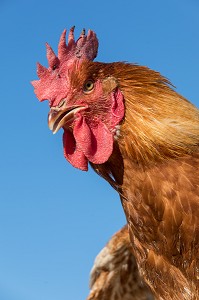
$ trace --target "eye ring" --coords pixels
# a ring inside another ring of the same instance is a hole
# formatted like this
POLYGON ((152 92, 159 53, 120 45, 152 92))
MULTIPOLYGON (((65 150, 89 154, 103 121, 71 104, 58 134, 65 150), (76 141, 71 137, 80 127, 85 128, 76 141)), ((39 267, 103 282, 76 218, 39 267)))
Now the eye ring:
POLYGON ((86 81, 83 88, 84 93, 88 93, 92 91, 94 88, 94 81, 90 79, 86 81))

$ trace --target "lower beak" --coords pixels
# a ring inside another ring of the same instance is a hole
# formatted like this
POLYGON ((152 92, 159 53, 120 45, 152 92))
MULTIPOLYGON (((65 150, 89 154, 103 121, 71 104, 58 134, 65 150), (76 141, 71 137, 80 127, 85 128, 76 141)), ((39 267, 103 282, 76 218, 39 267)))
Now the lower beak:
POLYGON ((75 116, 76 113, 80 111, 85 109, 87 107, 79 106, 72 106, 74 107, 69 107, 59 110, 58 110, 55 108, 51 108, 51 109, 48 115, 48 125, 51 131, 52 129, 53 133, 53 134, 57 133, 61 127, 62 127, 70 123, 74 120, 75 116))

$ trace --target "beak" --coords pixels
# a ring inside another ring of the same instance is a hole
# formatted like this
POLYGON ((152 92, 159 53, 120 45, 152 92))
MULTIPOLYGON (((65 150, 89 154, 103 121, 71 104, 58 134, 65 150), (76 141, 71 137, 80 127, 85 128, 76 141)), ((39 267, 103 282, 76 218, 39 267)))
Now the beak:
POLYGON ((60 110, 59 110, 56 108, 51 108, 51 109, 48 115, 48 125, 51 131, 52 129, 53 133, 53 134, 57 133, 61 127, 65 126, 65 125, 69 124, 75 119, 75 115, 76 113, 86 109, 86 107, 82 106, 69 106, 71 107, 66 107, 60 110))

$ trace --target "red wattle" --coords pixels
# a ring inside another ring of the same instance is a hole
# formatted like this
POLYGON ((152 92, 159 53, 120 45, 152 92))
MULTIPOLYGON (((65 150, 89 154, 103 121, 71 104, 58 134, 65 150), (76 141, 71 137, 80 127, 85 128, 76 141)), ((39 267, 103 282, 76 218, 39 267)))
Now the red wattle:
POLYGON ((85 156, 83 152, 81 151, 77 145, 73 134, 71 131, 64 129, 63 139, 64 153, 65 158, 75 167, 80 169, 84 171, 87 171, 88 169, 88 160, 85 156))
POLYGON ((77 113, 74 122, 73 132, 68 129, 64 129, 63 141, 64 147, 64 153, 65 157, 73 166, 82 170, 88 170, 88 161, 89 161, 95 164, 101 164, 107 161, 111 155, 113 150, 114 132, 115 126, 118 125, 124 116, 124 109, 123 96, 120 90, 118 89, 110 95, 110 109, 107 115, 107 123, 103 122, 100 118, 100 116, 94 120, 91 118, 87 119, 86 116, 81 114, 82 113, 77 113))
POLYGON ((79 116, 75 123, 74 130, 74 135, 76 142, 89 161, 96 164, 101 164, 108 160, 112 152, 113 148, 113 136, 104 123, 100 120, 96 123, 91 123, 88 125, 85 118, 81 116, 79 116))

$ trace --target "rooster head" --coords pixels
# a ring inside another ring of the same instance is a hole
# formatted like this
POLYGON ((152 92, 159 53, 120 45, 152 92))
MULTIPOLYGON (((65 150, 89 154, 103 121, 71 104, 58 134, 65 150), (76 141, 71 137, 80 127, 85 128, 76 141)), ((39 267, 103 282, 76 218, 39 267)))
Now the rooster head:
POLYGON ((35 89, 35 93, 39 101, 49 100, 50 110, 48 117, 49 128, 55 133, 62 127, 64 131, 63 137, 64 153, 65 157, 73 166, 82 170, 87 170, 89 161, 95 164, 101 164, 107 161, 112 154, 114 138, 118 125, 124 117, 124 109, 123 96, 117 85, 117 81, 112 77, 103 75, 102 63, 93 62, 98 50, 98 40, 95 33, 90 30, 86 36, 84 29, 76 42, 74 36, 74 27, 70 29, 68 37, 68 44, 66 44, 66 29, 62 33, 58 47, 58 56, 56 56, 51 47, 46 43, 47 52, 47 56, 49 67, 46 68, 38 63, 37 68, 37 72, 39 80, 31 81, 35 89))

